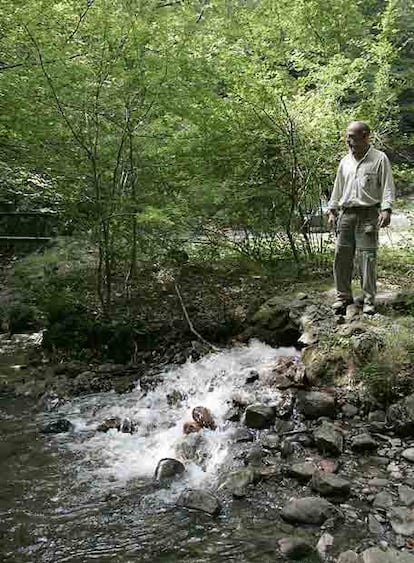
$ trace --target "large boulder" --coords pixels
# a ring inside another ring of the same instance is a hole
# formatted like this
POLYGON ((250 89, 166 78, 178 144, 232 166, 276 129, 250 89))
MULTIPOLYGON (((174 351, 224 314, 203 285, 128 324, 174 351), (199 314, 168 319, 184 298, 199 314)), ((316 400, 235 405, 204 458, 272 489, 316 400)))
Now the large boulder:
POLYGON ((340 511, 332 504, 325 499, 318 497, 303 497, 291 501, 282 509, 281 516, 286 521, 294 524, 317 525, 321 525, 329 518, 340 516, 340 511))
POLYGON ((310 391, 308 392, 302 391, 298 393, 297 407, 299 411, 308 418, 315 419, 323 416, 332 417, 335 415, 335 399, 331 394, 319 391, 310 391))
POLYGON ((386 548, 374 547, 366 550, 360 555, 359 560, 363 563, 414 563, 414 554, 406 552, 400 552, 396 550, 391 548, 386 548))
POLYGON ((301 331, 299 321, 295 319, 289 303, 277 296, 263 303, 253 316, 247 330, 244 335, 246 339, 256 337, 271 345, 284 346, 288 346, 295 345, 300 337, 301 331))
POLYGON ((185 469, 184 465, 179 461, 173 458, 164 458, 159 461, 155 470, 154 479, 159 482, 163 482, 168 481, 184 473, 185 469))
POLYGON ((203 490, 192 489, 186 491, 181 494, 177 501, 177 506, 206 513, 212 516, 216 516, 220 513, 222 509, 220 501, 210 492, 203 490))
POLYGON ((317 448, 319 452, 323 454, 327 453, 338 456, 342 453, 343 449, 343 438, 342 434, 338 431, 334 425, 328 422, 323 422, 323 424, 314 431, 314 440, 317 448))
POLYGON ((414 436, 414 393, 390 406, 387 412, 387 420, 392 425, 395 432, 401 436, 414 436))
POLYGON ((245 415, 245 423, 249 428, 259 429, 268 428, 274 424, 276 416, 274 407, 262 404, 251 404, 246 408, 245 415))
POLYGON ((350 482, 334 474, 321 471, 318 471, 313 474, 311 488, 323 496, 330 496, 344 498, 348 497, 351 491, 351 487, 350 482))
POLYGON ((328 350, 318 346, 311 346, 302 352, 302 361, 305 367, 305 372, 306 380, 311 384, 319 382, 335 382, 341 378, 347 371, 352 361, 351 352, 347 349, 332 349, 328 350))

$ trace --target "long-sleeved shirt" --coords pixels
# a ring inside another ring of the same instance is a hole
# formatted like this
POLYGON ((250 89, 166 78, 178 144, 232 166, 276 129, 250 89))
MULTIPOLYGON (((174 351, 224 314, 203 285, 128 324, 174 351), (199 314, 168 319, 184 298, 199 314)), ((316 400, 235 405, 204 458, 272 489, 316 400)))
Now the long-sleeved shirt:
POLYGON ((350 151, 340 162, 337 173, 332 194, 328 205, 329 209, 335 210, 344 207, 366 207, 380 204, 381 210, 391 209, 395 196, 395 187, 390 162, 385 153, 372 147, 370 147, 362 159, 357 161, 350 151))

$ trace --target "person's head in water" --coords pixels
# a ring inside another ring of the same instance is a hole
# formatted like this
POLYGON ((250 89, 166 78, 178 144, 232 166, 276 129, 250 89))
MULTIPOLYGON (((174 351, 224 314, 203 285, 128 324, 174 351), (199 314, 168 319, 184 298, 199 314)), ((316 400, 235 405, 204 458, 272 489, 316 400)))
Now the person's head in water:
POLYGON ((346 132, 346 143, 354 157, 358 158, 362 158, 366 152, 368 148, 369 144, 370 128, 365 122, 359 121, 352 121, 348 126, 346 132))

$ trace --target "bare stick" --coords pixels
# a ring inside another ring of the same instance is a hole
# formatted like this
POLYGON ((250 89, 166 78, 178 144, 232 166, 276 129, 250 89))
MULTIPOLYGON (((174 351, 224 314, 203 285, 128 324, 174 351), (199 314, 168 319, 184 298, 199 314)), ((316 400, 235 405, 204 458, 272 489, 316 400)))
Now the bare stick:
POLYGON ((215 351, 219 351, 219 348, 210 343, 205 339, 196 331, 190 318, 179 289, 177 284, 174 280, 174 285, 176 293, 178 297, 185 317, 191 332, 201 341, 215 351))

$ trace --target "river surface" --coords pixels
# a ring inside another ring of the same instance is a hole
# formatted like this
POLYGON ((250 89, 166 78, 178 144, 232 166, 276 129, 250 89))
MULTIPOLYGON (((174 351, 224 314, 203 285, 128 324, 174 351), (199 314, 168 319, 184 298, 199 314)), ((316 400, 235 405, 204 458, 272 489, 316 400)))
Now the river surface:
POLYGON ((287 533, 274 522, 281 506, 279 495, 259 489, 245 500, 232 501, 231 496, 222 494, 221 484, 224 474, 242 464, 232 449, 235 423, 225 422, 226 414, 233 399, 255 401, 277 404, 280 399, 279 393, 264 383, 246 392, 245 380, 254 369, 265 379, 278 355, 295 355, 294 349, 275 350, 256 341, 249 346, 212 354, 196 362, 167 370, 153 389, 139 387, 130 394, 103 393, 75 399, 49 412, 39 412, 27 399, 0 399, 0 562, 5 563, 62 563, 115 562, 124 563, 141 561, 172 562, 277 561, 277 539, 287 533), (223 513, 217 518, 176 508, 177 497, 185 488, 202 488, 215 492, 223 501, 223 513), (184 476, 170 487, 154 487, 153 476, 157 462, 163 457, 174 457, 182 460, 187 468, 184 476), (190 420, 192 408, 199 405, 209 407, 219 427, 185 437, 182 431, 183 422, 190 420), (103 420, 116 416, 135 422, 137 431, 132 435, 114 430, 105 433, 95 431, 103 420), (45 435, 38 432, 42 425, 61 417, 69 419, 74 427, 68 434, 45 435))

